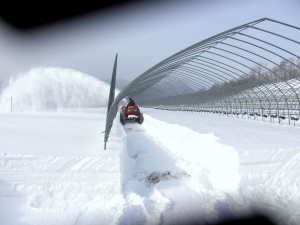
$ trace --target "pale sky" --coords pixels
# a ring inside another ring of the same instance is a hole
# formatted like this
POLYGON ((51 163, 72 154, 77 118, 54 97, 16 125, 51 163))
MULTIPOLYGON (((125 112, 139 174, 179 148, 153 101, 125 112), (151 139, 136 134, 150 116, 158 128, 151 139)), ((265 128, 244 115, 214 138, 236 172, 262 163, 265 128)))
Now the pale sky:
POLYGON ((70 68, 96 77, 102 80, 110 80, 115 54, 119 53, 117 73, 117 79, 132 80, 157 63, 175 53, 198 42, 229 29, 261 18, 267 17, 300 27, 300 0, 180 0, 163 1, 153 0, 151 4, 129 5, 100 14, 96 13, 33 31, 27 35, 8 29, 4 22, 0 20, 0 78, 25 72, 34 67, 57 67, 70 68))

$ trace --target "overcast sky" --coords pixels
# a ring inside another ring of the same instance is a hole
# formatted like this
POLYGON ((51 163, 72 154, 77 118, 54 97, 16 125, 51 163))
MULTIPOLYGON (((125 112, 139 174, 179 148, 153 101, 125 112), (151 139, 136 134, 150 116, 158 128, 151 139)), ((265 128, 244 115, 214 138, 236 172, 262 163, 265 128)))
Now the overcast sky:
POLYGON ((228 29, 262 18, 267 17, 300 27, 300 0, 194 0, 173 1, 148 1, 152 3, 145 3, 123 6, 119 8, 99 13, 95 13, 32 31, 31 33, 23 34, 8 28, 6 24, 0 20, 0 76, 5 77, 28 71, 31 68, 48 66, 70 68, 89 74, 103 80, 110 79, 115 55, 119 53, 117 74, 117 78, 122 79, 132 80, 157 63, 169 56, 189 46, 228 29))

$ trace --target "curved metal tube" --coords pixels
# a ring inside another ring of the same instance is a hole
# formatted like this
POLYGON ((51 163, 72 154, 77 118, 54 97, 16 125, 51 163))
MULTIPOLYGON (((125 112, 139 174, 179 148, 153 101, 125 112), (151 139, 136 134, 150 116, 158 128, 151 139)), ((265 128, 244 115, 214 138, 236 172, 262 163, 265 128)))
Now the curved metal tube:
POLYGON ((177 110, 194 110, 204 112, 222 112, 227 115, 233 113, 237 115, 242 113, 251 117, 260 116, 263 120, 262 114, 266 117, 276 117, 280 123, 279 115, 287 115, 290 123, 292 116, 300 116, 300 55, 296 48, 291 51, 286 46, 291 43, 300 47, 300 41, 287 36, 284 32, 280 33, 281 27, 290 29, 294 32, 299 32, 297 37, 300 37, 300 28, 286 23, 267 18, 263 18, 236 27, 220 33, 197 43, 182 50, 161 61, 140 75, 121 91, 112 104, 110 112, 107 116, 108 125, 111 125, 118 111, 119 102, 126 97, 130 96, 138 100, 140 105, 147 107, 153 107, 177 110), (276 31, 268 30, 259 27, 263 22, 275 23, 279 26, 276 31), (281 38, 286 43, 281 45, 276 42, 276 38, 281 38), (273 67, 263 64, 262 60, 271 63, 273 67), (269 57, 277 57, 281 62, 269 57), (288 58, 296 56, 296 60, 288 58), (255 30, 254 34, 247 31, 255 30), (275 52, 275 49, 282 52, 275 52))

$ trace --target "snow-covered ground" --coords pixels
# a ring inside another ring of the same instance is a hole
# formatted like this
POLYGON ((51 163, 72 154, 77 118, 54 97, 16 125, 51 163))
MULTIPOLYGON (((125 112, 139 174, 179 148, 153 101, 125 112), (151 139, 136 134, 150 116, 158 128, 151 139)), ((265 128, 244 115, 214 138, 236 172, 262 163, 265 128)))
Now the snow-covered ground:
POLYGON ((1 142, 0 181, 0 224, 99 224, 99 220, 104 224, 113 224, 117 222, 118 213, 122 212, 123 198, 120 185, 121 174, 120 169, 120 153, 123 147, 122 137, 115 138, 116 142, 109 152, 103 152, 102 136, 101 132, 103 128, 105 115, 104 110, 97 110, 92 112, 70 113, 41 113, 31 114, 25 113, 1 114, 0 118, 1 122, 0 135, 1 142))
POLYGON ((110 136, 106 151, 103 150, 103 130, 105 122, 106 108, 66 110, 59 113, 1 113, 0 118, 0 137, 1 141, 0 170, 0 212, 1 224, 162 224, 177 224, 195 221, 207 222, 234 216, 240 216, 257 210, 271 216, 284 224, 297 224, 300 220, 299 208, 300 186, 300 165, 299 128, 295 127, 213 115, 184 112, 172 112, 149 109, 143 109, 145 120, 143 125, 128 123, 123 127, 116 119, 110 136))
MULTIPOLYGON (((104 152, 103 133, 105 125, 106 108, 101 106, 94 108, 86 108, 50 110, 23 112, 0 112, 0 224, 21 225, 34 225, 45 224, 50 225, 137 224, 186 224, 190 222, 215 222, 226 218, 239 217, 253 213, 260 212, 273 219, 278 224, 300 224, 300 125, 291 126, 239 118, 188 112, 179 112, 142 108, 145 120, 143 124, 129 123, 123 126, 115 119, 106 149, 104 152)), ((23 100, 22 108, 31 103, 27 100, 23 100)))

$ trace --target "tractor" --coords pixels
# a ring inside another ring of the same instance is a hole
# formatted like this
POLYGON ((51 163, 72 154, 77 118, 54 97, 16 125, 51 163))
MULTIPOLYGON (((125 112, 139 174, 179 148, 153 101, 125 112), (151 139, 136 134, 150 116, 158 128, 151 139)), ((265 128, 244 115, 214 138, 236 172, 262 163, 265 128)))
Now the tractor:
POLYGON ((125 125, 127 121, 138 122, 136 123, 142 124, 144 120, 143 115, 140 111, 139 107, 135 105, 136 106, 127 106, 123 105, 120 110, 120 121, 122 125, 125 125))

